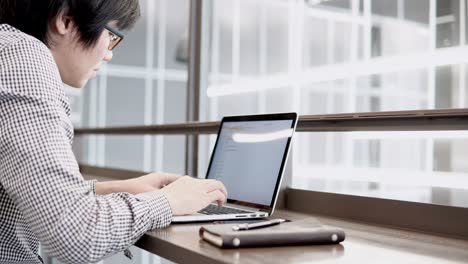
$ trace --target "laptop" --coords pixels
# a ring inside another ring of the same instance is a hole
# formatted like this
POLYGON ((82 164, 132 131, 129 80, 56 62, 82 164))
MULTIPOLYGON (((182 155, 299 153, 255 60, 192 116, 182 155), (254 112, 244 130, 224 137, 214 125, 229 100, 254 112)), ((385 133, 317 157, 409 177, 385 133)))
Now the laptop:
POLYGON ((297 113, 280 113, 275 114, 224 117, 221 122, 216 141, 207 171, 206 178, 220 180, 225 185, 228 192, 228 197, 226 205, 221 207, 211 204, 194 215, 174 216, 172 223, 189 222, 263 218, 271 215, 275 207, 292 139, 297 123, 297 113))

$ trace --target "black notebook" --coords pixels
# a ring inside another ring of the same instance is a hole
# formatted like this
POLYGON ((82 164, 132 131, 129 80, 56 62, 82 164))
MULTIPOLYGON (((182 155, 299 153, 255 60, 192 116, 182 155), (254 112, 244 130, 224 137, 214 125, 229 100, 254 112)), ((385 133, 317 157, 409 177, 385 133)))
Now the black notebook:
POLYGON ((324 244, 336 244, 342 242, 345 238, 345 234, 342 229, 335 227, 319 225, 315 222, 301 221, 293 221, 277 225, 258 229, 235 231, 231 228, 237 224, 229 224, 207 225, 201 227, 199 233, 202 239, 216 246, 223 248, 254 247, 273 246, 303 245, 324 244))

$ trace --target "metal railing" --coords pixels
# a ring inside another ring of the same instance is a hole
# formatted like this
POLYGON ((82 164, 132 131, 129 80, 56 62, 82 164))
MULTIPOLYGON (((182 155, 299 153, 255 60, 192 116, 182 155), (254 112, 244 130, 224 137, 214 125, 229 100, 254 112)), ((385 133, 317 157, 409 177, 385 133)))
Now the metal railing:
MULTIPOLYGON (((329 132, 352 131, 407 131, 442 130, 468 130, 468 109, 464 108, 462 109, 424 110, 402 111, 376 112, 353 113, 316 115, 303 115, 299 117, 297 132, 329 132)), ((131 126, 96 128, 81 128, 75 129, 75 135, 87 135, 91 134, 110 135, 163 135, 184 134, 188 135, 197 134, 213 134, 217 132, 220 122, 190 122, 188 123, 170 124, 139 126, 131 126)))

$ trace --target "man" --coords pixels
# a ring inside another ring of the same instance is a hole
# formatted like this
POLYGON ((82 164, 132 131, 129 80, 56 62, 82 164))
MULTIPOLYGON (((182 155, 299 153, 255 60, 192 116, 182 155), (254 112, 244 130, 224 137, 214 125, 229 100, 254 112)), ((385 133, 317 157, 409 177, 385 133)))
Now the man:
POLYGON ((83 87, 89 79, 95 76, 103 61, 111 61, 113 49, 122 40, 119 31, 131 28, 139 16, 138 0, 0 0, 0 263, 42 263, 38 250, 39 242, 48 254, 68 263, 83 263, 94 262, 129 247, 148 230, 168 226, 173 215, 192 214, 213 202, 224 203, 228 194, 221 182, 210 180, 202 180, 170 174, 151 174, 130 180, 109 182, 85 181, 80 174, 71 147, 73 128, 69 119, 70 109, 61 82, 76 87, 83 87))

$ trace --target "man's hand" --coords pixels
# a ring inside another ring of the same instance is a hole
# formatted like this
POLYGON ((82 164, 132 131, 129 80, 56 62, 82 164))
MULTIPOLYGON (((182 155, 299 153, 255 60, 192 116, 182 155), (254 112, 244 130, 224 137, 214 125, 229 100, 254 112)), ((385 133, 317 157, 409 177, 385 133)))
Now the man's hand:
POLYGON ((132 194, 136 194, 158 190, 178 179, 182 176, 178 175, 172 174, 166 173, 153 173, 145 175, 139 177, 126 180, 117 181, 99 182, 96 185, 96 194, 106 194, 118 192, 127 192, 132 194))
POLYGON ((227 199, 227 192, 225 187, 220 181, 207 179, 198 179, 187 176, 183 177, 175 174, 157 173, 152 173, 136 178, 118 181, 98 182, 96 185, 96 194, 106 194, 118 192, 126 192, 136 194, 160 190, 166 197, 171 207, 173 215, 183 215, 195 213, 209 205, 211 203, 215 202, 221 205, 225 203, 227 199))
POLYGON ((178 179, 182 176, 178 175, 165 173, 152 173, 136 178, 130 179, 123 181, 123 187, 125 190, 125 192, 135 194, 153 191, 158 190, 178 179))
POLYGON ((187 176, 185 176, 162 188, 161 191, 168 200, 172 210, 173 215, 183 215, 195 213, 209 205, 211 203, 216 202, 220 205, 224 204, 227 199, 227 192, 225 186, 220 181, 205 179, 198 179, 187 176))

